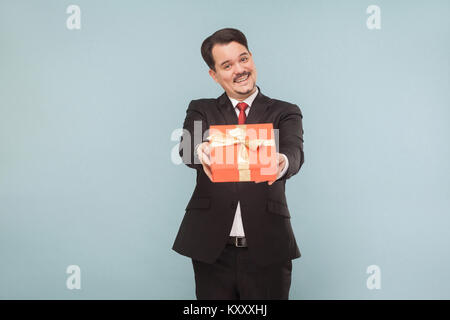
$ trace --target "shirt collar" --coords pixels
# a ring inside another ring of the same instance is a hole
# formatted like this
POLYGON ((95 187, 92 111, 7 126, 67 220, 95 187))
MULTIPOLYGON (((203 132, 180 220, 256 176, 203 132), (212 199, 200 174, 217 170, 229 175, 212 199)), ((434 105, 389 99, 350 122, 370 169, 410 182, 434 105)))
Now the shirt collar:
MULTIPOLYGON (((257 86, 255 92, 244 100, 241 102, 245 102, 249 107, 247 108, 250 108, 257 95, 259 91, 258 87, 257 86)), ((236 108, 237 104, 241 101, 239 101, 233 98, 229 97, 230 100, 234 108, 236 108)))

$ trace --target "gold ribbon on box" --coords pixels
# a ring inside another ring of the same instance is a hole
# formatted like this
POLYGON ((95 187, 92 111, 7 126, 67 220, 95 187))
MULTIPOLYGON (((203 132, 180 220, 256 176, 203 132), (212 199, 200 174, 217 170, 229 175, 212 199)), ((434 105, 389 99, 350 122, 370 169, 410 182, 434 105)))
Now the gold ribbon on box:
POLYGON ((257 151, 258 148, 262 146, 275 146, 275 141, 272 139, 246 139, 246 125, 237 125, 236 128, 227 131, 227 135, 221 132, 210 135, 207 139, 211 142, 211 147, 219 147, 228 146, 236 144, 239 144, 238 152, 237 157, 238 161, 239 181, 251 181, 250 172, 249 155, 247 149, 254 151, 257 151))

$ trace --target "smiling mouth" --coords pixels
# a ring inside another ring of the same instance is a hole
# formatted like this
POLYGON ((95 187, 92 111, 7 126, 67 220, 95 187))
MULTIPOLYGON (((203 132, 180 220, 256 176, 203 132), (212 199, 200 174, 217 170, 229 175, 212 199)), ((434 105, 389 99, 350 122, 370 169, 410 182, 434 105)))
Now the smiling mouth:
POLYGON ((243 83, 247 81, 249 79, 250 73, 248 73, 234 80, 234 83, 243 83))

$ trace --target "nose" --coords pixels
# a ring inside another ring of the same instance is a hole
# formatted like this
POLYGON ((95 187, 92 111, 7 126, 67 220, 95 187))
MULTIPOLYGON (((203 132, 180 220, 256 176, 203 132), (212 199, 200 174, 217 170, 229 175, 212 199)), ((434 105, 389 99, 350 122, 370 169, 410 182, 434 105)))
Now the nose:
POLYGON ((237 76, 243 73, 245 70, 243 66, 239 64, 237 64, 235 68, 235 76, 237 76))

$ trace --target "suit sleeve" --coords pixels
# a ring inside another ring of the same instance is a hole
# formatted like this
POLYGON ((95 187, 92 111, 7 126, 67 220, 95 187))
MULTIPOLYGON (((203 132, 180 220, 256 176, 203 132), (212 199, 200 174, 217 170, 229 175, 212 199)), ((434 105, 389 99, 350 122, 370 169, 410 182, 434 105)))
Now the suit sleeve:
POLYGON ((288 179, 299 172, 300 169, 304 162, 303 139, 303 131, 302 120, 303 116, 300 109, 297 105, 290 105, 286 112, 284 112, 281 116, 279 124, 279 153, 285 154, 288 159, 289 165, 287 172, 279 180, 288 179))
POLYGON ((184 164, 191 168, 198 169, 203 169, 200 161, 195 151, 195 146, 202 142, 204 134, 207 129, 207 124, 205 115, 195 100, 190 102, 190 103, 186 112, 186 117, 184 121, 183 128, 183 132, 180 143, 179 148, 179 153, 182 160, 184 164))

